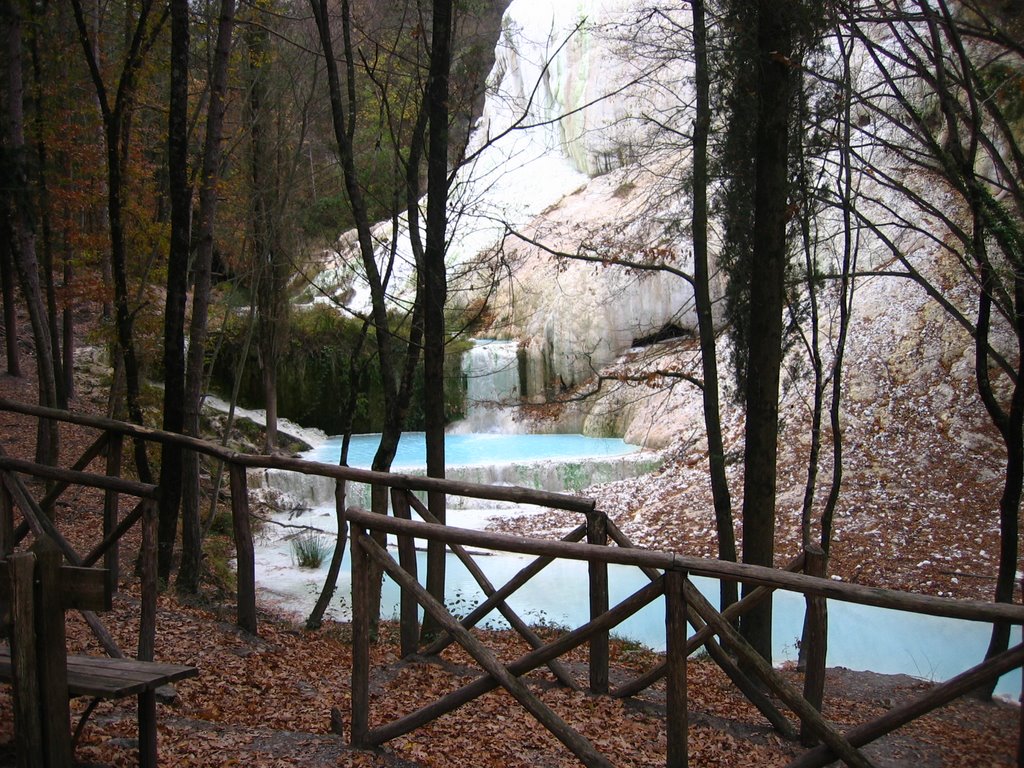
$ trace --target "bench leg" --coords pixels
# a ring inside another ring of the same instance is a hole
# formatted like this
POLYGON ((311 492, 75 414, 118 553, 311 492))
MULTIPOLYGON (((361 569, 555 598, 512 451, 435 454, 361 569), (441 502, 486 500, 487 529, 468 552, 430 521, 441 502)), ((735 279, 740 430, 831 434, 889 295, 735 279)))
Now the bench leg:
POLYGON ((138 695, 138 720, 139 762, 140 768, 158 768, 156 705, 156 695, 154 690, 148 690, 138 695))

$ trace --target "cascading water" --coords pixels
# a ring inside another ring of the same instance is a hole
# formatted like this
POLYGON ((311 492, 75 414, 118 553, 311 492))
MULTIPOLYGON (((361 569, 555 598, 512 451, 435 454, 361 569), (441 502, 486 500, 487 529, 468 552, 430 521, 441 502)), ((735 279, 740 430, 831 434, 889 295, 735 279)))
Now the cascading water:
POLYGON ((466 381, 466 419, 452 430, 461 433, 508 433, 516 431, 513 406, 518 402, 521 392, 517 341, 475 340, 472 348, 464 352, 461 369, 466 381))
MULTIPOLYGON (((449 479, 492 485, 512 485, 547 491, 580 491, 592 485, 635 476, 651 471, 661 462, 658 455, 642 451, 618 438, 598 438, 575 434, 528 434, 514 416, 521 392, 517 342, 477 339, 463 357, 462 370, 467 386, 467 418, 451 427, 446 438, 446 474, 449 479)), ((267 470, 253 480, 254 487, 272 488, 288 496, 299 507, 313 508, 334 503, 334 482, 329 479, 278 470, 267 470)), ((423 473, 425 466, 425 441, 422 433, 403 434, 392 468, 396 472, 423 473)), ((352 438, 349 455, 349 466, 369 468, 380 437, 376 435, 357 435, 352 438)), ((335 464, 339 459, 341 439, 335 436, 302 455, 309 460, 335 464)), ((349 503, 369 506, 369 488, 357 485, 349 488, 349 503)), ((463 502, 455 497, 448 503, 457 509, 463 502)))
MULTIPOLYGON (((639 450, 617 438, 592 438, 577 434, 449 434, 446 438, 446 475, 448 479, 481 484, 517 486, 546 491, 566 492, 581 491, 592 485, 640 475, 655 470, 660 463, 659 454, 639 450)), ((281 470, 270 469, 250 474, 250 486, 256 489, 270 489, 286 496, 293 506, 308 509, 333 504, 335 485, 332 479, 281 470)), ((409 474, 423 474, 425 470, 425 441, 423 433, 407 433, 402 436, 392 470, 409 474)), ((380 435, 353 435, 349 456, 349 466, 369 469, 380 435)), ((301 455, 304 459, 337 465, 341 439, 334 436, 301 455)), ((347 503, 369 507, 369 488, 360 484, 350 484, 347 503)), ((464 500, 459 497, 450 497, 449 507, 462 508, 464 500)), ((488 503, 473 499, 472 504, 479 509, 488 503)))

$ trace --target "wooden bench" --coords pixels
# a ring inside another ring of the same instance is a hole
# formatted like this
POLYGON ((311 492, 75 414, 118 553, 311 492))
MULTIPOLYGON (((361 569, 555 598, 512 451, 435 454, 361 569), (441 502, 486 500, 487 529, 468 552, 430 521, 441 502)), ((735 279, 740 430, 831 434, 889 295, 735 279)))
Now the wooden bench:
POLYGON ((42 540, 28 553, 15 554, 0 562, 0 598, 10 606, 10 646, 0 648, 0 679, 14 684, 14 705, 15 747, 18 766, 70 767, 72 763, 69 698, 83 696, 104 699, 117 699, 133 695, 138 697, 139 765, 145 768, 157 768, 156 690, 162 685, 198 674, 196 667, 114 658, 67 655, 64 619, 65 609, 109 611, 112 598, 105 569, 61 566, 61 555, 52 542, 42 540))

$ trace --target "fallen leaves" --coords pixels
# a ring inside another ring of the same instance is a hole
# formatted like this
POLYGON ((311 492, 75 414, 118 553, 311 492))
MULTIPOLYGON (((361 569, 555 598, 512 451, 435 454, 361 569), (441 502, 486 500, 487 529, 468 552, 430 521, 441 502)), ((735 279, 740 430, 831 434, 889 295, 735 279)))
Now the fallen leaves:
MULTIPOLYGON (((261 617, 261 637, 250 637, 230 624, 232 607, 212 600, 203 605, 185 604, 169 593, 160 596, 157 659, 197 665, 201 676, 179 683, 176 703, 159 705, 161 764, 179 766, 251 766, 255 768, 342 766, 365 768, 569 767, 579 765, 574 756, 503 691, 495 691, 446 716, 395 740, 379 753, 349 750, 336 731, 351 732, 349 627, 330 623, 314 634, 269 616, 261 617)), ((689 763, 705 768, 785 765, 797 748, 781 740, 710 662, 694 661, 688 670, 690 693, 689 763)), ((618 701, 556 687, 547 671, 528 675, 530 688, 619 767, 663 765, 666 745, 663 687, 656 685, 631 701, 618 701)), ((929 755, 930 766, 1012 766, 1019 715, 1017 708, 963 700, 898 732, 881 747, 892 754, 929 755)), ((436 664, 412 664, 399 661, 394 627, 385 624, 373 654, 372 723, 380 724, 412 711, 481 674, 462 650, 451 647, 436 664)), ((127 699, 102 703, 92 715, 75 754, 81 762, 118 768, 137 765, 135 702, 127 699)), ((923 683, 898 691, 881 678, 830 672, 826 716, 844 726, 862 722, 884 711, 883 701, 915 694, 923 683)), ((102 514, 102 494, 66 497, 57 508, 61 529, 84 552, 102 514)), ((123 649, 135 647, 139 601, 129 583, 104 620, 123 649)), ((676 509, 694 507, 676 486, 648 482, 650 497, 633 489, 634 502, 676 509)), ((886 529, 925 530, 929 518, 917 514, 929 505, 906 506, 890 519, 879 504, 873 521, 886 529)), ((956 549, 936 547, 936 542, 959 546, 953 524, 928 530, 930 551, 905 553, 920 568, 936 566, 938 553, 956 549)), ((847 553, 859 540, 884 568, 892 562, 880 556, 868 529, 844 518, 839 527, 847 553)), ((0 764, 7 764, 13 737, 10 687, 0 687, 0 764)), ((658 659, 642 650, 613 646, 617 674, 651 667, 658 659)), ((511 632, 482 634, 495 653, 506 661, 520 655, 525 647, 511 632)), ((80 618, 68 615, 70 648, 99 652, 80 618)), ((951 498, 970 482, 967 477, 930 474, 951 498)), ((564 659, 580 681, 586 681, 585 653, 578 650, 564 659)), ((61 437, 69 456, 84 445, 80 434, 70 430, 61 437)), ((687 526, 668 516, 659 523, 679 537, 687 534, 687 526)), ((130 537, 123 543, 122 563, 130 563, 138 542, 130 537)), ((975 547, 991 547, 992 531, 977 529, 975 547)), ((23 423, 4 440, 9 450, 15 437, 34 432, 23 423)), ((975 521, 951 515, 950 520, 968 531, 975 521)), ((3 395, 31 400, 30 395, 2 390, 3 395)), ((942 561, 942 568, 960 567, 959 561, 942 561)), ((74 702, 75 720, 86 702, 74 702)))

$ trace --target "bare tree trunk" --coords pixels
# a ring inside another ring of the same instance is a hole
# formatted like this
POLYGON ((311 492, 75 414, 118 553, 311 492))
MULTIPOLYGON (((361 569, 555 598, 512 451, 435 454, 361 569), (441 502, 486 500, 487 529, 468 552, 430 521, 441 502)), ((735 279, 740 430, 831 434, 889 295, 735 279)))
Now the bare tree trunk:
MULTIPOLYGON (((81 45, 96 93, 103 122, 107 161, 107 179, 108 191, 107 210, 111 251, 110 260, 114 294, 115 326, 125 382, 125 394, 129 416, 136 424, 145 424, 141 404, 141 374, 134 344, 133 314, 129 302, 127 251, 124 228, 124 172, 127 165, 128 143, 131 125, 131 106, 136 86, 136 75, 156 37, 155 32, 162 25, 164 16, 151 24, 152 0, 143 0, 130 39, 113 105, 109 100, 107 87, 86 20, 81 0, 71 0, 81 45)), ((152 482, 152 474, 143 441, 136 441, 134 454, 139 478, 144 482, 152 482)))
MULTIPOLYGON (((64 391, 69 404, 76 395, 74 376, 74 364, 76 345, 74 314, 74 310, 69 300, 64 303, 62 311, 63 364, 64 382, 64 391)), ((74 283, 74 269, 68 254, 65 254, 63 269, 63 284, 66 290, 74 283)))
MULTIPOLYGON (((906 253, 872 221, 862 218, 900 261, 906 272, 974 338, 976 387, 991 421, 999 431, 1006 450, 1005 473, 999 504, 1000 547, 995 596, 997 602, 1013 601, 1019 545, 1019 514, 1024 482, 1024 275, 1024 231, 1019 220, 1024 208, 1024 150, 1007 102, 992 85, 990 63, 1020 56, 1019 38, 982 4, 972 4, 973 17, 965 23, 954 3, 915 0, 904 15, 889 12, 877 17, 870 5, 864 18, 851 13, 846 19, 851 36, 866 54, 885 89, 880 93, 900 109, 889 117, 906 139, 901 158, 911 169, 922 167, 945 182, 943 208, 956 213, 942 218, 942 241, 950 243, 961 269, 952 284, 973 286, 977 293, 977 321, 972 323, 943 286, 924 277, 906 253), (990 340, 993 332, 1014 334, 1016 347, 1009 356, 993 349, 990 340), (1012 383, 1008 396, 993 387, 993 371, 1012 383), (885 41, 881 44, 871 32, 880 21, 885 41), (983 58, 976 55, 982 40, 983 58), (960 212, 971 214, 965 223, 960 212)), ((934 199, 901 178, 889 176, 888 183, 921 211, 934 211, 934 199)), ((1007 647, 1010 627, 999 622, 993 627, 989 657, 1007 647)), ((869 141, 876 137, 871 128, 861 129, 869 141)), ((880 96, 873 86, 872 103, 880 96)), ((990 695, 995 681, 983 694, 990 695)))
POLYGON ((258 349, 266 415, 265 452, 270 453, 277 451, 277 365, 285 327, 287 309, 282 249, 277 212, 279 203, 269 128, 272 106, 268 103, 269 51, 269 33, 265 27, 257 25, 247 30, 245 37, 249 50, 249 92, 247 121, 250 132, 250 175, 252 186, 254 271, 256 275, 255 300, 257 309, 258 349))
MULTIPOLYGON (((371 466, 376 471, 389 471, 403 430, 413 373, 418 359, 423 310, 422 291, 418 291, 411 321, 412 335, 406 348, 404 364, 400 366, 386 300, 386 281, 378 267, 367 205, 358 178, 353 144, 358 108, 356 84, 356 55, 351 42, 352 18, 349 0, 340 0, 343 48, 341 58, 345 66, 344 88, 338 67, 327 0, 310 0, 326 65, 333 127, 342 169, 346 193, 355 223, 362 265, 370 288, 371 300, 371 317, 378 354, 385 411, 381 440, 371 466)), ((388 501, 387 488, 373 487, 372 506, 374 512, 386 513, 388 501)), ((379 617, 379 578, 371 578, 374 593, 371 597, 379 617)), ((409 205, 410 231, 415 238, 417 226, 413 206, 409 205)), ((407 170, 415 179, 415 161, 410 160, 407 170)), ((416 125, 422 126, 422 115, 416 125)), ((422 287, 422 274, 418 283, 422 287)))
POLYGON ((843 227, 843 251, 841 267, 839 306, 839 330, 832 367, 831 396, 829 415, 832 438, 832 469, 828 493, 821 516, 820 545, 825 555, 826 573, 831 543, 835 509, 838 503, 843 477, 843 429, 841 419, 841 398, 846 344, 851 320, 854 288, 853 275, 856 271, 857 257, 857 245, 852 212, 855 205, 851 145, 852 103, 851 93, 852 81, 851 67, 852 47, 840 31, 836 36, 843 56, 843 104, 842 137, 840 145, 840 171, 839 186, 841 196, 843 227))
MULTIPOLYGON (((754 149, 755 172, 753 249, 750 273, 750 325, 748 333, 743 521, 743 562, 771 567, 774 563, 774 551, 779 384, 781 367, 786 249, 786 208, 788 204, 788 145, 792 79, 788 57, 792 52, 792 34, 789 20, 768 0, 758 0, 756 14, 757 32, 756 59, 749 64, 756 67, 759 98, 754 149)), ((772 607, 770 599, 746 613, 740 621, 743 635, 766 661, 772 661, 772 607)))
MULTIPOLYGON (((180 433, 184 432, 185 382, 185 309, 187 292, 192 194, 188 178, 189 9, 187 0, 170 0, 171 24, 171 73, 168 130, 169 191, 171 210, 171 231, 167 276, 164 325, 164 374, 163 427, 165 431, 180 433)), ((169 582, 182 492, 183 448, 164 444, 161 455, 158 530, 158 576, 165 584, 169 582)))
MULTIPOLYGON (((0 8, 6 33, 4 48, 6 54, 7 142, 13 163, 11 184, 5 202, 9 216, 13 219, 15 257, 14 261, 21 284, 22 294, 27 306, 36 352, 39 399, 40 404, 53 407, 58 405, 50 332, 41 285, 36 250, 36 238, 32 227, 30 212, 31 206, 27 167, 27 151, 24 133, 22 46, 22 14, 18 3, 6 0, 0 8)), ((55 421, 39 419, 37 432, 36 462, 55 465, 59 448, 59 435, 55 421)))
POLYGON ((7 372, 9 376, 18 377, 22 376, 20 353, 18 345, 19 325, 16 304, 15 276, 12 253, 13 235, 10 229, 8 216, 4 215, 2 219, 2 226, 4 243, 0 247, 0 282, 2 286, 7 372))
POLYGON ((54 382, 55 406, 65 410, 68 406, 69 394, 65 386, 66 376, 63 367, 62 347, 60 337, 61 326, 58 310, 50 204, 47 177, 48 158, 43 127, 44 122, 42 77, 38 46, 38 31, 43 19, 33 18, 32 31, 29 36, 29 45, 31 53, 33 82, 33 99, 37 104, 35 117, 36 131, 35 147, 36 163, 36 220, 41 232, 42 274, 44 285, 54 382))
MULTIPOLYGON (((981 284, 975 350, 976 374, 979 392, 991 417, 1001 434, 1006 450, 1005 476, 999 504, 1000 546, 995 595, 995 602, 1012 603, 1016 584, 1019 529, 1019 512, 1024 484, 1024 336, 1019 329, 1024 328, 1024 278, 1018 272, 1013 279, 1015 323, 1017 330, 1017 378, 1013 387, 1009 407, 1005 410, 997 403, 989 377, 988 343, 995 278, 987 259, 980 259, 981 284)), ((993 627, 986 659, 994 657, 1009 647, 1011 626, 1005 622, 996 622, 993 627)), ((991 698, 997 681, 993 680, 980 691, 983 698, 991 698)), ((984 229, 976 224, 976 249, 983 249, 984 229)))
MULTIPOLYGON (((693 171, 692 192, 693 198, 694 296, 700 342, 703 386, 702 391, 704 418, 708 442, 709 471, 714 507, 720 559, 734 562, 738 559, 734 532, 730 490, 726 473, 725 453, 721 422, 718 362, 710 286, 708 243, 708 194, 709 180, 707 148, 711 122, 710 92, 705 7, 703 0, 692 0, 695 69, 696 107, 693 136, 693 171)), ((739 599, 737 583, 723 580, 720 584, 720 609, 724 610, 739 599)))
MULTIPOLYGON (((332 557, 324 583, 317 601, 306 620, 306 628, 312 630, 320 628, 324 614, 334 594, 343 561, 348 534, 347 523, 344 518, 344 510, 347 488, 346 482, 338 481, 335 490, 335 510, 337 526, 337 533, 332 557)), ((359 392, 357 386, 350 386, 344 414, 345 421, 339 459, 339 466, 348 466, 348 456, 354 415, 359 392)), ((369 325, 364 323, 351 359, 357 360, 367 337, 369 325)))
MULTIPOLYGON (((424 361, 427 475, 431 477, 445 477, 444 355, 445 351, 445 329, 444 310, 447 294, 447 283, 445 266, 448 192, 449 108, 449 77, 451 62, 453 10, 451 0, 435 0, 425 110, 428 115, 428 173, 426 243, 424 259, 424 361)), ((428 546, 426 587, 429 593, 444 604, 446 548, 443 543, 431 542, 428 546)), ((433 492, 427 495, 430 512, 443 524, 446 519, 446 498, 444 493, 433 492)), ((440 629, 424 620, 423 638, 430 637, 440 629)))
MULTIPOLYGON (((201 407, 205 377, 205 359, 208 334, 207 329, 212 281, 212 262, 217 204, 217 184, 219 180, 228 71, 236 5, 235 0, 221 0, 217 40, 213 63, 199 195, 197 246, 194 263, 194 285, 185 389, 184 428, 187 435, 199 436, 201 407)), ((178 590, 190 593, 197 593, 201 574, 202 538, 199 508, 200 496, 199 482, 200 466, 198 453, 186 453, 183 471, 182 531, 182 555, 177 582, 178 590)))

